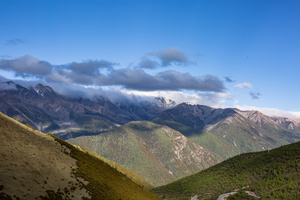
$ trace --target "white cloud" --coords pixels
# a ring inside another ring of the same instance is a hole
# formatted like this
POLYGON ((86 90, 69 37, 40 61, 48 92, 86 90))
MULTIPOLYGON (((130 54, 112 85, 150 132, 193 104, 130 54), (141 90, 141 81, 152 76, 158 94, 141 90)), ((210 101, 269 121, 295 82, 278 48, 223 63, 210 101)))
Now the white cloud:
POLYGON ((227 100, 231 100, 233 96, 229 93, 209 93, 189 94, 185 93, 181 91, 149 91, 143 92, 145 91, 128 90, 124 89, 120 91, 125 95, 133 95, 143 97, 153 97, 151 98, 158 97, 165 97, 169 99, 173 100, 178 104, 185 102, 185 103, 194 104, 205 105, 216 108, 222 107, 223 103, 227 100))
POLYGON ((252 88, 252 84, 248 82, 243 82, 245 83, 241 83, 234 86, 236 88, 252 88))
POLYGON ((264 108, 252 106, 245 106, 235 105, 234 107, 236 108, 244 111, 249 110, 255 110, 259 111, 264 114, 270 116, 277 116, 291 118, 300 118, 300 111, 298 112, 292 111, 288 111, 282 110, 275 108, 264 108))

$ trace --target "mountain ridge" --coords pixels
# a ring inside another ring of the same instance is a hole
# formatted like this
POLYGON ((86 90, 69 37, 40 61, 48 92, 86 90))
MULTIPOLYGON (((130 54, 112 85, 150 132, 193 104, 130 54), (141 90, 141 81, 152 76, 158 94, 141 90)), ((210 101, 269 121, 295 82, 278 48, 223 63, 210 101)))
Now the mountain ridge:
MULTIPOLYGON (((101 96, 95 96, 93 100, 80 97, 73 98, 60 95, 55 92, 51 87, 42 85, 40 83, 35 86, 28 89, 11 81, 4 83, 8 89, 0 91, 0 111, 14 118, 23 123, 27 123, 37 129, 45 132, 49 132, 57 130, 66 134, 71 131, 68 129, 74 129, 85 132, 89 132, 91 130, 82 130, 76 121, 76 119, 83 117, 97 119, 115 124, 114 126, 132 121, 141 120, 147 120, 155 116, 167 107, 163 102, 153 103, 146 102, 142 105, 129 104, 117 106, 107 99, 101 96)), ((72 134, 68 133, 72 138, 72 134)))
MULTIPOLYGON (((201 105, 191 105, 183 103, 171 109, 166 110, 156 117, 152 119, 153 122, 170 126, 176 130, 180 131, 195 142, 204 147, 206 142, 200 139, 203 131, 209 132, 215 136, 221 141, 226 143, 229 149, 228 153, 232 156, 238 154, 246 152, 260 151, 270 149, 291 143, 296 142, 300 140, 300 132, 298 129, 297 124, 291 129, 287 129, 282 125, 289 122, 289 119, 285 118, 275 118, 269 117, 257 111, 243 111, 233 108, 227 108, 223 109, 219 108, 213 108, 201 105)), ((215 152, 215 146, 207 146, 208 150, 215 152)), ((218 151, 223 158, 227 160, 228 156, 219 151, 218 151)), ((227 149, 223 147, 224 150, 227 149)))

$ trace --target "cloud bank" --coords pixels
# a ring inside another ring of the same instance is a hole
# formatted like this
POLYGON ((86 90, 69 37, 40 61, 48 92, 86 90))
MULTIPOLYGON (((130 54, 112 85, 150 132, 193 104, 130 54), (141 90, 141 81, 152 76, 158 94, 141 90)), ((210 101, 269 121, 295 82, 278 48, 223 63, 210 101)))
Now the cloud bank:
POLYGON ((26 77, 27 76, 38 76, 47 75, 51 72, 52 68, 51 64, 47 62, 43 61, 41 61, 31 56, 26 55, 26 56, 21 57, 16 59, 8 60, 9 59, 4 59, 0 60, 0 69, 6 70, 10 70, 15 72, 16 76, 26 77))
MULTIPOLYGON (((212 75, 208 75, 197 77, 187 73, 183 73, 172 70, 163 71, 153 75, 146 72, 142 69, 121 68, 117 69, 113 68, 119 64, 103 60, 92 60, 79 63, 75 62, 63 65, 52 65, 48 62, 39 60, 31 56, 24 56, 19 58, 10 60, 6 59, 0 60, 0 69, 14 72, 15 76, 28 77, 35 77, 52 84, 59 84, 64 85, 69 84, 100 87, 107 86, 119 86, 123 88, 141 91, 171 90, 175 91, 186 90, 191 90, 205 92, 222 92, 226 89, 222 81, 217 77, 212 75)), ((164 62, 171 63, 171 55, 169 60, 164 62)), ((164 57, 166 52, 162 52, 162 57, 164 57)))

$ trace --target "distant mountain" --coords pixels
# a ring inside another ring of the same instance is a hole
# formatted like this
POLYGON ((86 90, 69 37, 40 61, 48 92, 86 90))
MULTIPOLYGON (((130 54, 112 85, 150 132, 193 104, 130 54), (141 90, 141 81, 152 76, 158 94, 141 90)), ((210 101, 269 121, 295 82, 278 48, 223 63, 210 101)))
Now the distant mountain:
POLYGON ((271 118, 274 122, 282 127, 290 130, 294 130, 298 132, 300 132, 300 119, 292 119, 280 117, 271 117, 271 118))
POLYGON ((110 161, 105 161, 87 150, 80 150, 80 147, 75 147, 68 143, 53 136, 47 135, 36 130, 29 126, 24 125, 0 113, 0 180, 0 199, 56 199, 65 200, 90 199, 94 200, 103 199, 113 200, 118 199, 125 199, 129 200, 134 199, 160 199, 157 196, 142 188, 150 186, 147 183, 131 172, 125 170, 110 161), (129 176, 125 175, 128 172, 129 176))
POLYGON ((160 106, 160 107, 168 109, 168 108, 172 108, 176 106, 177 105, 175 101, 168 99, 164 97, 156 97, 155 99, 159 102, 160 106))
MULTIPOLYGON (((200 139, 199 139, 204 131, 209 132, 216 136, 220 142, 224 142, 231 152, 236 152, 233 154, 248 152, 271 149, 283 145, 299 141, 300 140, 299 121, 300 121, 277 117, 269 117, 257 111, 241 111, 237 109, 230 108, 222 109, 215 109, 207 106, 197 105, 191 105, 183 103, 171 109, 166 110, 152 120, 154 123, 165 124, 181 132, 188 137, 202 146, 205 146, 205 141, 200 139), (173 124, 169 122, 175 122, 178 124, 174 127, 173 124), (188 127, 183 130, 183 126, 188 127)), ((214 145, 209 150, 215 152, 214 145)), ((224 155, 220 155, 225 159, 224 155)))
POLYGON ((179 132, 172 129, 167 126, 159 125, 145 121, 141 121, 139 122, 131 122, 112 131, 93 136, 86 136, 68 140, 70 143, 86 147, 94 151, 100 155, 119 164, 136 173, 154 186, 162 185, 207 168, 218 163, 222 160, 219 156, 205 149, 187 138, 179 132))
POLYGON ((143 102, 139 104, 125 104, 115 105, 109 100, 101 96, 97 96, 92 100, 79 97, 77 98, 73 98, 57 94, 51 87, 38 84, 33 88, 28 89, 11 81, 3 83, 6 89, 0 91, 0 111, 9 116, 23 123, 27 123, 35 128, 44 132, 52 132, 61 138, 66 139, 80 136, 81 135, 89 135, 98 134, 110 130, 116 126, 124 124, 131 121, 142 120, 148 120, 154 117, 170 106, 176 104, 173 102, 164 102, 160 99, 152 102, 143 102))
POLYGON ((300 172, 299 168, 300 152, 300 142, 298 142, 268 151, 264 151, 253 153, 247 153, 236 156, 207 169, 169 184, 150 190, 154 193, 166 199, 189 199, 193 196, 197 195, 199 199, 208 199, 213 200, 217 199, 219 195, 231 192, 237 192, 236 197, 231 199, 257 199, 246 194, 245 191, 252 192, 261 199, 270 199, 274 200, 291 199, 299 199, 300 195, 299 185, 300 183, 300 172))

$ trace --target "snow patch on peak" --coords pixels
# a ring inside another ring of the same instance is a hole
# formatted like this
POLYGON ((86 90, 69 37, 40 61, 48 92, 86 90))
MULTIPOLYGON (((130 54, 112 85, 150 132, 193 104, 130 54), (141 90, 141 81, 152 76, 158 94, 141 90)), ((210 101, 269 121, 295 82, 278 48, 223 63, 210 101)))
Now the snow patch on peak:
POLYGON ((56 96, 56 94, 53 89, 49 86, 44 86, 43 84, 39 83, 33 88, 36 93, 43 97, 48 96, 56 96))
POLYGON ((157 101, 160 105, 161 107, 170 108, 175 107, 177 105, 175 101, 168 99, 164 97, 156 97, 155 100, 157 100, 157 101))

